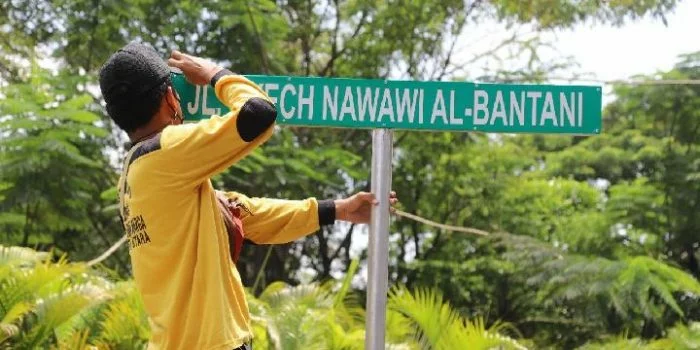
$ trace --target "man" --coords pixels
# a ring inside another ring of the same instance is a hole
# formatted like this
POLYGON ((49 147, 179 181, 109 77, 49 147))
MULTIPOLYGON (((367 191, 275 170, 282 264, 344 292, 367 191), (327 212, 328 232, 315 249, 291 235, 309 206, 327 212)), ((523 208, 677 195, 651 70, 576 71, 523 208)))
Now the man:
MULTIPOLYGON (((249 313, 242 284, 230 251, 232 244, 217 194, 209 178, 243 158, 271 136, 277 113, 268 96, 251 81, 205 60, 174 51, 166 64, 150 46, 131 43, 112 55, 100 70, 100 85, 109 115, 120 128, 127 132, 133 144, 125 160, 119 187, 121 214, 127 235, 135 280, 151 322, 153 346, 164 349, 246 349, 252 337, 249 313), (178 95, 171 87, 169 66, 179 69, 192 84, 212 84, 219 100, 230 108, 230 112, 193 124, 184 124, 178 95)), ((336 219, 359 223, 368 223, 371 206, 377 203, 371 193, 359 193, 346 199, 317 201, 314 197, 298 201, 251 198, 234 192, 224 194, 237 208, 242 208, 240 219, 247 239, 264 244, 285 243, 317 231, 321 225, 332 224, 336 219)), ((397 200, 392 192, 389 199, 392 204, 397 200)))

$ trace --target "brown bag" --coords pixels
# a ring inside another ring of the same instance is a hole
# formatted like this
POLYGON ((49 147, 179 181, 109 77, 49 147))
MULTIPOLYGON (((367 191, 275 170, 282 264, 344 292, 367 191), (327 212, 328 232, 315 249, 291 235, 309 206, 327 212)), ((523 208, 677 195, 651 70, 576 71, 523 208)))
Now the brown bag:
POLYGON ((234 264, 237 263, 245 239, 245 235, 241 218, 241 204, 231 199, 227 198, 223 192, 216 191, 216 195, 219 206, 227 232, 229 241, 230 255, 234 264))

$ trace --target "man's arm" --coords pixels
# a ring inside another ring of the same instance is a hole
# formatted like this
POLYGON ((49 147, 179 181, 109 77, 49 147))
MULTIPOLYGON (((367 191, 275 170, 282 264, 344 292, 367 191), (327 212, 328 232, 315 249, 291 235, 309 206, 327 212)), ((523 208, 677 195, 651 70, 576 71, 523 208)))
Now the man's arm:
POLYGON ((238 202, 243 206, 241 213, 245 238, 259 244, 281 244, 290 242, 315 232, 319 230, 321 226, 333 224, 336 219, 336 207, 333 200, 317 200, 313 198, 302 200, 286 200, 262 198, 251 198, 236 192, 228 192, 224 195, 231 200, 238 202))
POLYGON ((231 110, 222 116, 213 116, 197 123, 166 127, 161 137, 162 148, 171 150, 178 157, 168 164, 169 169, 186 183, 197 185, 208 178, 224 170, 244 157, 271 137, 277 113, 268 96, 256 85, 246 78, 198 58, 174 52, 169 64, 182 70, 188 80, 196 84, 210 84, 214 87, 218 99, 231 110))
MULTIPOLYGON (((378 203, 373 194, 366 192, 361 192, 345 199, 333 200, 317 200, 313 198, 302 200, 285 200, 261 198, 251 198, 236 192, 227 192, 224 196, 243 205, 242 216, 243 228, 248 239, 259 244, 276 244, 287 243, 315 232, 322 226, 332 224, 337 220, 359 223, 368 223, 372 206, 378 203)), ((392 206, 398 202, 396 196, 393 191, 388 198, 392 206)))

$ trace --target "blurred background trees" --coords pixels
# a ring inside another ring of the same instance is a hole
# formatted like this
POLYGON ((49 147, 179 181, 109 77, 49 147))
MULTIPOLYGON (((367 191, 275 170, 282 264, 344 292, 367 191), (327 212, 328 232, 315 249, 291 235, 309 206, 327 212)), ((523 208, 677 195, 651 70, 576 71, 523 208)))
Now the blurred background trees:
MULTIPOLYGON (((482 229, 494 233, 486 239, 438 230, 401 218, 392 223, 390 280, 411 290, 436 289, 462 317, 492 325, 505 321, 538 348, 574 348, 586 344, 593 349, 603 341, 650 346, 650 339, 693 333, 696 346, 700 288, 700 149, 700 85, 652 86, 614 86, 614 100, 604 108, 604 133, 593 137, 396 132, 394 186, 402 199, 402 209, 436 221, 482 229)), ((475 1, 378 1, 374 0, 292 1, 246 0, 220 1, 9 0, 0 4, 0 235, 4 244, 68 253, 72 261, 88 260, 100 254, 124 234, 114 210, 114 186, 125 139, 103 112, 95 73, 110 54, 131 40, 147 41, 166 57, 175 48, 212 59, 239 73, 400 79, 541 82, 576 63, 571 57, 542 60, 541 51, 556 45, 545 34, 591 20, 619 25, 650 15, 663 21, 678 1, 475 1), (475 51, 473 29, 486 22, 495 22, 513 34, 491 47, 475 51)), ((369 186, 370 139, 368 131, 283 128, 262 148, 214 180, 216 186, 258 196, 291 198, 344 196, 369 186)), ((359 271, 364 270, 366 227, 339 224, 298 242, 273 248, 254 294, 259 295, 277 281, 293 286, 314 281, 320 283, 344 276, 354 258, 359 258, 359 271)), ((253 286, 268 247, 247 245, 238 267, 247 286, 253 286)), ((674 69, 649 78, 700 79, 700 53, 680 57, 674 69)), ((122 277, 130 276, 128 251, 122 248, 103 263, 122 277)), ((361 299, 364 282, 358 277, 353 285, 361 299)))

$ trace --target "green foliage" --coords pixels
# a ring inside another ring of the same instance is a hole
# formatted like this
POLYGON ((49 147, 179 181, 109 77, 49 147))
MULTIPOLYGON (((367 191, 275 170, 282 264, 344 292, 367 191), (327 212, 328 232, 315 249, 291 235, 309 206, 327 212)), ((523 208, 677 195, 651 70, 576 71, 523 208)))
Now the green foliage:
POLYGON ((83 349, 90 343, 102 348, 121 349, 131 349, 144 348, 150 333, 140 297, 132 283, 115 284, 102 277, 98 271, 91 269, 80 263, 68 263, 64 258, 51 263, 51 255, 26 248, 0 246, 0 330, 0 344, 14 348, 47 348, 57 346, 62 349, 83 349))
MULTIPOLYGON (((393 178, 406 210, 442 222, 479 228, 493 232, 511 232, 482 239, 436 230, 402 219, 394 224, 398 244, 394 247, 396 280, 412 286, 438 287, 456 308, 472 315, 482 315, 509 322, 542 347, 553 346, 569 348, 625 331, 642 342, 663 336, 674 323, 700 320, 697 289, 700 223, 698 217, 700 188, 695 178, 700 157, 697 146, 699 90, 693 86, 627 86, 616 88, 617 99, 606 108, 604 134, 595 137, 503 136, 486 137, 433 134, 407 135, 398 146, 399 161, 393 178)), ((674 70, 658 74, 668 79, 694 79, 700 76, 697 54, 685 56, 674 70)))
POLYGON ((579 348, 581 350, 612 350, 623 349, 660 350, 664 349, 691 350, 700 348, 700 323, 694 322, 687 326, 682 324, 679 324, 669 329, 667 337, 649 342, 645 342, 637 338, 629 338, 624 334, 602 343, 595 343, 587 344, 579 348))
MULTIPOLYGON (((387 341, 397 347, 415 347, 407 339, 436 340, 435 348, 447 341, 426 319, 453 325, 445 328, 470 344, 487 344, 501 319, 541 347, 573 348, 625 334, 607 347, 652 346, 658 340, 667 348, 692 348, 694 322, 700 318, 697 294, 700 217, 699 91, 696 86, 617 86, 604 114, 604 134, 591 137, 396 132, 394 183, 405 210, 441 222, 509 233, 482 239, 436 230, 406 219, 393 223, 390 281, 418 292, 395 295, 410 312, 389 311, 387 341)), ((4 243, 67 252, 80 261, 93 258, 124 234, 115 212, 115 171, 108 160, 122 153, 120 140, 92 92, 96 70, 112 52, 132 39, 150 42, 165 56, 173 47, 213 59, 238 72, 249 73, 439 80, 473 77, 472 67, 482 67, 486 73, 479 80, 541 80, 572 62, 542 61, 538 51, 549 44, 540 34, 590 21, 620 25, 648 15, 663 20, 677 0, 617 1, 570 0, 498 1, 304 1, 18 0, 0 3, 0 226, 4 243), (466 52, 467 60, 457 62, 457 44, 485 21, 494 19, 517 34, 482 52, 466 52), (40 70, 35 62, 51 58, 53 71, 40 70)), ((345 284, 322 283, 354 266, 350 250, 356 246, 362 227, 337 225, 292 245, 276 247, 262 276, 261 298, 249 298, 258 348, 326 345, 330 348, 362 347, 362 304, 345 279, 345 284), (301 267, 314 269, 318 283, 294 287, 301 267)), ((214 180, 215 186, 256 196, 336 198, 369 187, 369 132, 282 127, 267 144, 214 180)), ((85 301, 100 290, 87 286, 46 296, 40 309, 29 290, 7 288, 13 306, 4 310, 0 328, 7 341, 45 342, 47 329, 33 328, 39 321, 55 326, 50 344, 80 349, 87 344, 120 348, 141 347, 148 333, 133 286, 108 284, 97 278, 105 296, 99 302, 85 301)), ((653 76, 669 79, 700 79, 700 53, 685 55, 673 70, 653 76)), ((243 280, 250 286, 267 249, 247 245, 238 267, 243 280)), ((0 261, 27 269, 47 261, 30 250, 0 249, 0 261)), ((129 273, 128 254, 123 248, 104 263, 124 275, 129 273)), ((24 281, 19 274, 6 281, 24 281)), ((34 276, 25 282, 37 286, 34 276)))
MULTIPOLYGON (((315 284, 292 287, 281 283, 271 283, 258 298, 249 297, 255 325, 264 329, 264 333, 257 333, 270 348, 279 349, 321 348, 328 349, 362 349, 364 345, 364 312, 352 299, 346 300, 345 292, 354 274, 351 269, 339 286, 335 298, 330 293, 333 284, 315 284), (337 302, 344 299, 344 303, 337 302)), ((456 349, 467 343, 474 349, 524 349, 517 341, 503 334, 511 332, 512 328, 503 324, 494 325, 487 329, 482 319, 468 320, 463 318, 443 300, 440 294, 433 290, 419 290, 412 292, 404 288, 394 288, 389 296, 387 319, 387 348, 456 349)))
POLYGON ((665 21, 664 15, 675 7, 677 0, 648 1, 632 1, 616 0, 604 2, 593 0, 574 1, 568 0, 556 0, 552 1, 538 0, 524 2, 504 0, 496 1, 499 5, 499 15, 507 18, 512 17, 524 22, 534 21, 544 27, 568 27, 576 23, 592 18, 617 25, 621 25, 626 21, 642 17, 648 14, 656 17, 660 17, 665 21))
POLYGON ((392 289, 389 296, 388 309, 399 313, 414 329, 414 337, 421 348, 438 349, 457 349, 467 344, 473 349, 526 349, 512 339, 498 333, 513 329, 505 324, 495 324, 486 329, 483 319, 478 318, 472 321, 461 318, 443 299, 441 294, 433 290, 419 289, 412 293, 401 287, 392 289))
POLYGON ((4 243, 46 248, 56 248, 59 252, 72 251, 75 257, 87 259, 93 256, 95 246, 108 246, 110 238, 117 237, 115 216, 102 214, 103 207, 114 201, 113 197, 106 200, 98 195, 116 179, 104 153, 109 131, 100 126, 100 114, 93 97, 86 92, 76 93, 76 88, 85 90, 85 78, 71 77, 64 72, 54 75, 35 66, 25 81, 15 83, 4 89, 0 104, 0 175, 5 185, 0 185, 0 226, 5 234, 4 243))
POLYGON ((686 350, 696 349, 700 349, 700 322, 694 322, 687 325, 679 324, 670 329, 667 336, 663 339, 656 340, 651 342, 651 346, 658 348, 686 350))
MULTIPOLYGON (((612 260, 569 254, 531 239, 523 237, 515 238, 503 236, 503 243, 512 247, 505 256, 510 260, 520 262, 520 268, 530 273, 528 284, 538 288, 539 301, 545 305, 563 302, 584 303, 592 299, 601 302, 597 307, 602 307, 601 314, 608 314, 609 309, 613 310, 631 326, 639 319, 660 322, 663 315, 672 312, 683 318, 684 314, 678 304, 674 295, 689 293, 697 299, 700 295, 700 283, 685 272, 652 258, 644 256, 628 257, 622 260, 612 260)), ((583 316, 589 316, 596 306, 590 305, 583 316)))
POLYGON ((539 238, 548 241, 567 241, 571 234, 571 222, 576 220, 578 216, 595 213, 601 197, 601 193, 588 184, 575 181, 554 178, 549 180, 541 179, 533 179, 505 192, 499 215, 508 218, 502 229, 508 231, 539 238), (530 205, 520 205, 526 202, 530 205))
MULTIPOLYGON (((694 177, 698 172, 700 153, 697 146, 700 121, 700 99, 697 87, 680 85, 670 87, 648 86, 615 88, 617 100, 608 106, 604 115, 605 134, 600 137, 588 138, 557 152, 547 152, 547 172, 553 176, 571 176, 579 181, 603 179, 610 183, 608 191, 610 197, 607 213, 612 223, 623 225, 629 242, 636 247, 638 252, 667 256, 698 277, 700 273, 700 267, 697 248, 697 231, 700 224, 697 213, 700 208, 700 184, 694 177)), ((658 74, 664 79, 695 79, 700 77, 700 66, 697 59, 698 53, 683 56, 674 70, 658 74)))
MULTIPOLYGON (((5 258, 0 265, 0 327, 0 345, 23 348, 38 348, 83 349, 93 347, 109 349, 142 349, 146 347, 150 334, 149 325, 140 296, 131 282, 114 283, 102 278, 98 272, 80 263, 69 263, 62 259, 55 263, 50 262, 49 255, 26 248, 0 246, 0 254, 5 258)), ((313 348, 336 349, 362 349, 364 345, 364 313, 350 293, 350 284, 359 263, 355 259, 343 281, 294 286, 278 283, 271 283, 258 298, 248 295, 248 302, 252 316, 256 349, 298 349, 313 348)), ((387 333, 387 348, 413 349, 417 348, 456 349, 462 344, 469 344, 475 349, 507 348, 520 350, 524 347, 504 334, 512 333, 512 328, 503 324, 494 325, 487 329, 482 319, 466 320, 447 304, 436 291, 422 289, 412 293, 404 288, 394 288, 389 298, 387 333)))
POLYGON ((112 299, 107 307, 102 310, 102 319, 97 345, 103 344, 105 348, 120 349, 135 349, 145 347, 150 336, 150 328, 140 295, 132 283, 122 283, 116 287, 114 299, 112 299))
POLYGON ((84 266, 77 264, 68 264, 62 259, 55 263, 50 263, 47 259, 49 255, 35 252, 22 248, 0 246, 0 250, 4 258, 0 270, 0 313, 2 317, 0 342, 8 342, 22 348, 31 348, 42 347, 50 343, 52 339, 61 339, 66 330, 71 327, 72 320, 79 316, 82 311, 103 300, 106 294, 104 281, 94 276, 86 275, 84 266))

